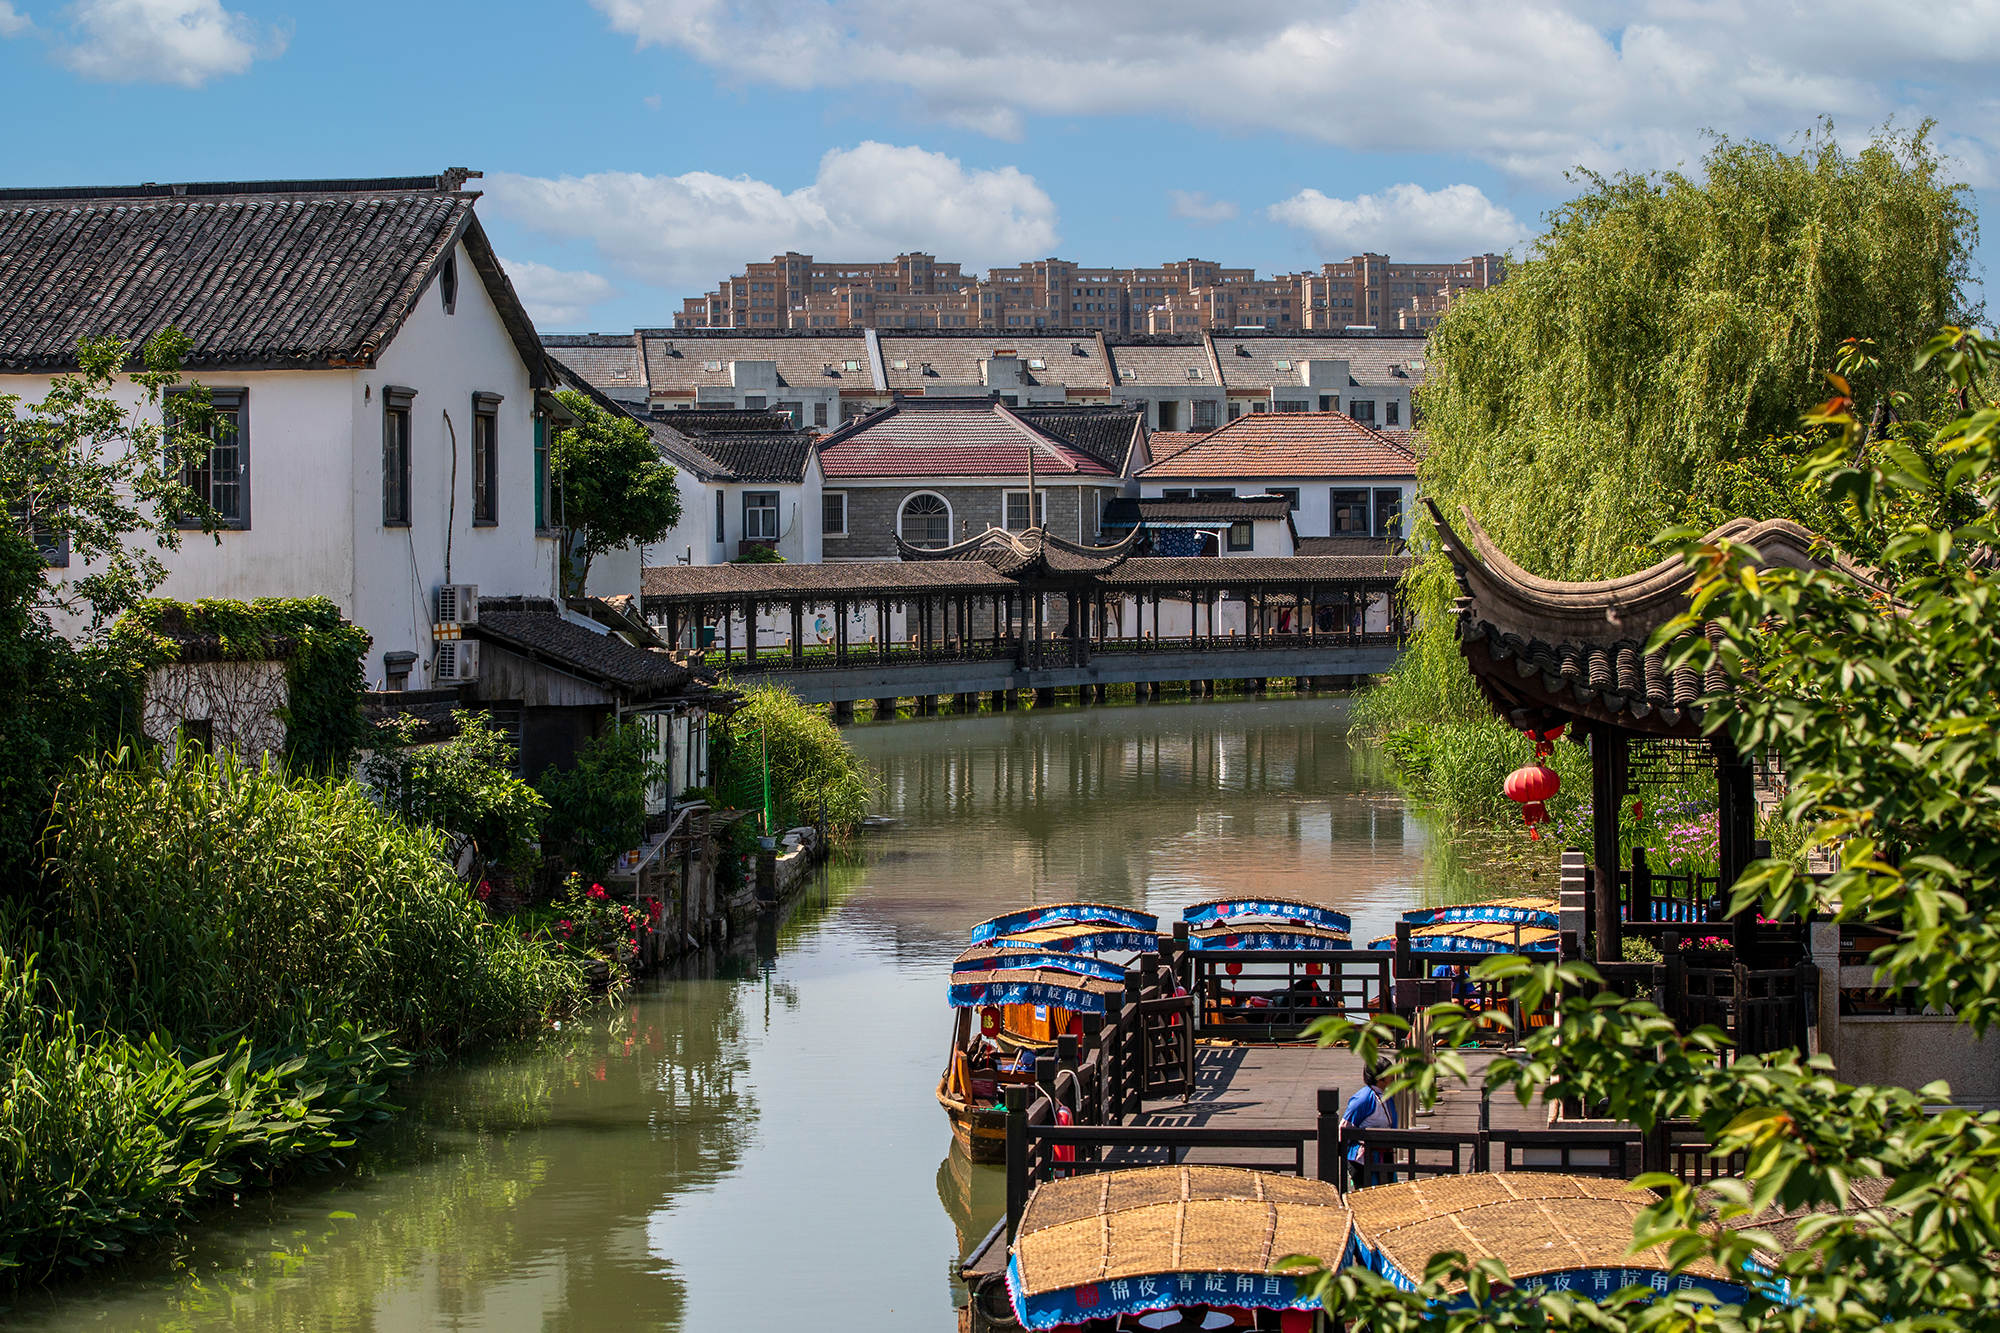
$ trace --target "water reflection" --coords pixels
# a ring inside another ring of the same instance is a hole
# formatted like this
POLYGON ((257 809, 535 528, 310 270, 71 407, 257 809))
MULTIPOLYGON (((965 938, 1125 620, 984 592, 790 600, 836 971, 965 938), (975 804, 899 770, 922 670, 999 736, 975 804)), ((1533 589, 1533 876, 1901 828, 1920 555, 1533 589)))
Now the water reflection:
POLYGON ((997 1170, 951 1157, 949 1129, 932 1096, 949 1029, 941 978, 973 922, 1025 904, 1090 896, 1170 915, 1189 900, 1245 889, 1322 901, 1354 915, 1357 937, 1386 932, 1396 913, 1435 894, 1468 892, 1474 878, 1432 864, 1441 848, 1396 796, 1371 749, 1350 745, 1342 700, 1279 698, 1047 710, 858 726, 848 734, 882 776, 888 827, 869 833, 808 901, 740 936, 735 946, 576 1024, 547 1045, 424 1076, 403 1092, 411 1110, 345 1179, 310 1182, 227 1209, 171 1258, 15 1306, 9 1322, 44 1330, 418 1330, 811 1328, 941 1333, 953 1326, 951 1262, 990 1227, 1003 1203, 997 1170))

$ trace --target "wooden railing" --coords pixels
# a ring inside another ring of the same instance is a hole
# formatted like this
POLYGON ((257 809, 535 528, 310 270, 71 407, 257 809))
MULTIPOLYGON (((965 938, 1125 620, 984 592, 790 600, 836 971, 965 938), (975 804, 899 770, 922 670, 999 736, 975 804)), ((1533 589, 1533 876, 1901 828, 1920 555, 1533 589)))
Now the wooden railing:
POLYGON ((1246 951, 1206 950, 1186 953, 1188 988, 1199 1002, 1196 1024, 1199 1035, 1249 1039, 1292 1039, 1319 1018, 1344 1015, 1360 1018, 1391 1004, 1391 958, 1386 952, 1354 950, 1322 951, 1290 950, 1246 951))

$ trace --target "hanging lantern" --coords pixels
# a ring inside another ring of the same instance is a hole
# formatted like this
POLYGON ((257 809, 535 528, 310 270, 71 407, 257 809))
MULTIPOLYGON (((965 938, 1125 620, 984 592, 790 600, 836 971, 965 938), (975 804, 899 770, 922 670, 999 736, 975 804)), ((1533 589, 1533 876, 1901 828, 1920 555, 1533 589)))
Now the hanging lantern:
POLYGON ((1506 778, 1504 789, 1506 797, 1522 805, 1522 812, 1532 840, 1539 840, 1537 824, 1549 818, 1545 803, 1556 795, 1560 788, 1560 779, 1556 771, 1539 762, 1518 768, 1506 778))
POLYGON ((1002 1022, 1001 1012, 997 1007, 988 1006, 981 1009, 980 1024, 982 1036, 989 1038, 997 1037, 1001 1030, 1002 1022))

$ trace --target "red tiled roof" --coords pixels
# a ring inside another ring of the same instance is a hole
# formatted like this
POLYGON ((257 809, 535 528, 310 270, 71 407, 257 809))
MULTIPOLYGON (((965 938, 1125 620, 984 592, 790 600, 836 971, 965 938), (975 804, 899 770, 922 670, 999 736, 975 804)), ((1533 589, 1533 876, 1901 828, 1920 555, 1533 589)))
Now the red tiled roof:
POLYGON ((1148 437, 1152 454, 1156 464, 1185 450, 1207 437, 1210 432, 1185 432, 1151 431, 1148 437))
POLYGON ((1001 404, 951 406, 901 402, 838 431, 821 446, 821 461, 826 477, 1012 475, 1027 472, 1029 450, 1033 448, 1037 475, 1116 476, 1115 472, 1089 454, 1031 428, 1001 404))
POLYGON ((1210 433, 1188 447, 1143 469, 1140 478, 1247 476, 1272 477, 1315 476, 1415 476, 1415 457, 1377 432, 1338 412, 1318 413, 1262 413, 1243 416, 1210 433))

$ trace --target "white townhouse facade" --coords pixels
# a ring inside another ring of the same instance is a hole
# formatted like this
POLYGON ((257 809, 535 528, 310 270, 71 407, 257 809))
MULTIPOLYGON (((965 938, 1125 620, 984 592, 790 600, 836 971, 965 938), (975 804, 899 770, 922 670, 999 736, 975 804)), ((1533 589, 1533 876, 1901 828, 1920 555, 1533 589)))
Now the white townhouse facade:
MULTIPOLYGON (((445 685, 433 630, 441 586, 475 584, 482 597, 552 597, 559 593, 546 446, 559 419, 539 339, 479 223, 463 170, 436 177, 0 192, 0 256, 9 277, 0 293, 0 391, 37 402, 57 375, 74 369, 77 339, 109 336, 138 342, 171 325, 192 339, 183 378, 208 388, 223 426, 191 481, 225 521, 216 539, 189 531, 158 594, 176 599, 328 596, 374 639, 365 670, 374 689, 445 685)), ((143 394, 123 383, 117 393, 136 407, 143 394)))

